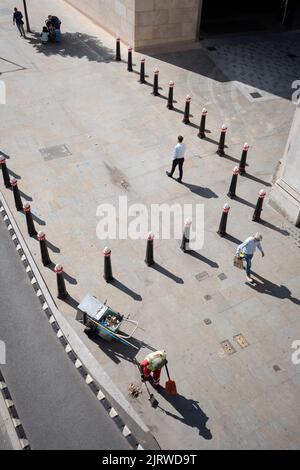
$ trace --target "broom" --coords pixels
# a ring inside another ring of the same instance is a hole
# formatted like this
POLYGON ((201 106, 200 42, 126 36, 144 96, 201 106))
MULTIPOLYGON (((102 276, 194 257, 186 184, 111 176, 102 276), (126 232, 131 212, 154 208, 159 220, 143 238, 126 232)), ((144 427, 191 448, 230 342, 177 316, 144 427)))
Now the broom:
POLYGON ((172 381, 170 378, 169 370, 168 369, 167 364, 165 364, 166 372, 167 372, 168 380, 165 384, 165 388, 168 394, 169 393, 171 395, 175 395, 177 394, 177 390, 175 381, 172 381))

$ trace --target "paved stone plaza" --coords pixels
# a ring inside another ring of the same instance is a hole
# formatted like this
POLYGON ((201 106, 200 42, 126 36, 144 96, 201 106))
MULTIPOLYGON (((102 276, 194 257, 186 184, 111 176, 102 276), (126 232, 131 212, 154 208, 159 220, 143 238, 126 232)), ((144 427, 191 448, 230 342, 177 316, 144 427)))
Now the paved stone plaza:
MULTIPOLYGON (((139 85, 137 73, 128 73, 126 64, 114 62, 114 39, 62 0, 48 0, 46 10, 43 2, 30 0, 31 33, 27 40, 21 39, 11 20, 11 1, 2 0, 0 11, 0 77, 7 85, 7 105, 0 107, 1 118, 0 151, 8 157, 7 165, 18 179, 24 201, 31 201, 37 227, 45 232, 50 243, 51 260, 65 266, 67 286, 71 298, 68 303, 56 301, 59 308, 126 397, 129 383, 138 382, 139 374, 132 361, 135 357, 140 360, 151 350, 165 348, 168 354, 170 372, 177 384, 178 395, 174 397, 161 393, 158 409, 151 408, 146 391, 136 400, 128 398, 164 449, 300 449, 300 365, 292 365, 292 341, 300 339, 300 249, 284 229, 284 221, 265 201, 262 225, 251 221, 259 189, 264 188, 269 193, 274 173, 283 154, 295 108, 290 100, 292 81, 300 78, 299 61, 286 54, 299 54, 299 33, 242 38, 243 48, 231 39, 204 40, 187 51, 154 52, 146 56, 147 85, 139 85), (205 243, 201 251, 188 254, 181 253, 179 240, 155 240, 156 267, 148 269, 144 263, 146 240, 101 241, 96 237, 97 207, 102 203, 118 204, 119 196, 127 196, 129 203, 205 204, 205 243), (133 342, 138 350, 116 343, 90 340, 76 317, 76 305, 88 292, 140 323, 133 342), (232 266, 237 243, 259 230, 263 234, 264 260, 257 253, 254 259, 255 285, 245 284, 245 273, 232 266), (216 234, 234 166, 239 161, 244 142, 250 143, 248 177, 239 177, 236 200, 231 201, 227 230, 230 236, 223 240, 216 234), (183 184, 167 178, 164 172, 170 168, 171 156, 178 134, 183 134, 188 147, 183 184), (49 12, 61 17, 64 36, 62 45, 41 45, 38 35, 49 12), (107 285, 103 278, 103 247, 111 247, 115 284, 107 285), (228 124, 226 158, 215 155, 222 123, 228 124), (208 139, 198 140, 197 130, 204 105, 208 110, 208 139), (166 100, 169 80, 175 80, 176 111, 167 111, 166 100), (181 123, 186 94, 192 95, 190 127, 181 123), (160 70, 161 97, 151 96, 154 67, 160 70), (229 340, 236 351, 227 355, 220 343, 229 340), (249 346, 242 348, 234 338, 242 333, 249 346), (250 93, 261 94, 256 100, 250 93)), ((38 241, 27 238, 24 214, 13 212, 52 294, 56 297, 56 274, 41 265, 38 241)), ((5 198, 14 208, 12 191, 5 190, 5 198)), ((135 72, 139 67, 140 54, 134 54, 135 72)))

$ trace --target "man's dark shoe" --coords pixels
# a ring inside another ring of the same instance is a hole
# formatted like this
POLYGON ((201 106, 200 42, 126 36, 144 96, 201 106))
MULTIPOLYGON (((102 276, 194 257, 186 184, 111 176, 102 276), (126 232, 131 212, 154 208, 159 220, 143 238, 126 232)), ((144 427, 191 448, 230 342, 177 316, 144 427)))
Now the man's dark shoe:
POLYGON ((166 175, 171 178, 172 178, 172 174, 170 172, 166 171, 166 175))
POLYGON ((177 178, 177 181, 180 183, 182 183, 182 180, 179 178, 177 178))

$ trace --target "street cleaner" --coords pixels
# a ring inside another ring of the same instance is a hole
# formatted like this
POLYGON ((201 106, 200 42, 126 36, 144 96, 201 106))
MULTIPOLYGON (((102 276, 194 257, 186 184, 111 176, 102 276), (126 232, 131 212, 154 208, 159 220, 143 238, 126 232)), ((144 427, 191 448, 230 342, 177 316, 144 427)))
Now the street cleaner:
POLYGON ((166 351, 162 350, 163 351, 158 351, 148 354, 144 360, 140 364, 141 377, 142 381, 146 381, 150 378, 152 373, 152 384, 154 388, 159 389, 160 385, 160 377, 162 368, 167 365, 166 351))

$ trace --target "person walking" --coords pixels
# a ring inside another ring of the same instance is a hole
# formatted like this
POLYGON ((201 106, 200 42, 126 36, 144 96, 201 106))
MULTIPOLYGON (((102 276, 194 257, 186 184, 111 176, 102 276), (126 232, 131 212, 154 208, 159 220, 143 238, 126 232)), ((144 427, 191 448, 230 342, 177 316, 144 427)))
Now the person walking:
POLYGON ((25 31, 24 28, 23 14, 15 7, 14 9, 13 22, 14 26, 16 24, 20 33, 21 38, 22 37, 26 37, 25 31))
POLYGON ((152 384, 154 388, 159 389, 160 387, 160 380, 161 370, 167 363, 166 355, 166 351, 162 350, 164 351, 159 351, 153 352, 147 355, 145 359, 140 363, 141 377, 142 381, 147 381, 153 374, 152 380, 152 384))
POLYGON ((245 259, 246 263, 246 268, 247 280, 252 283, 253 279, 251 277, 251 269, 252 259, 256 249, 259 249, 264 258, 265 254, 262 247, 261 242, 263 238, 260 233, 257 233, 253 236, 249 237, 241 244, 237 247, 236 254, 239 258, 245 259))
POLYGON ((177 178, 177 181, 181 183, 182 182, 183 174, 183 167, 185 159, 186 147, 186 146, 183 142, 184 138, 180 135, 178 138, 178 143, 175 148, 173 155, 173 163, 172 167, 171 172, 166 172, 167 176, 172 178, 177 166, 179 167, 179 178, 177 178))

